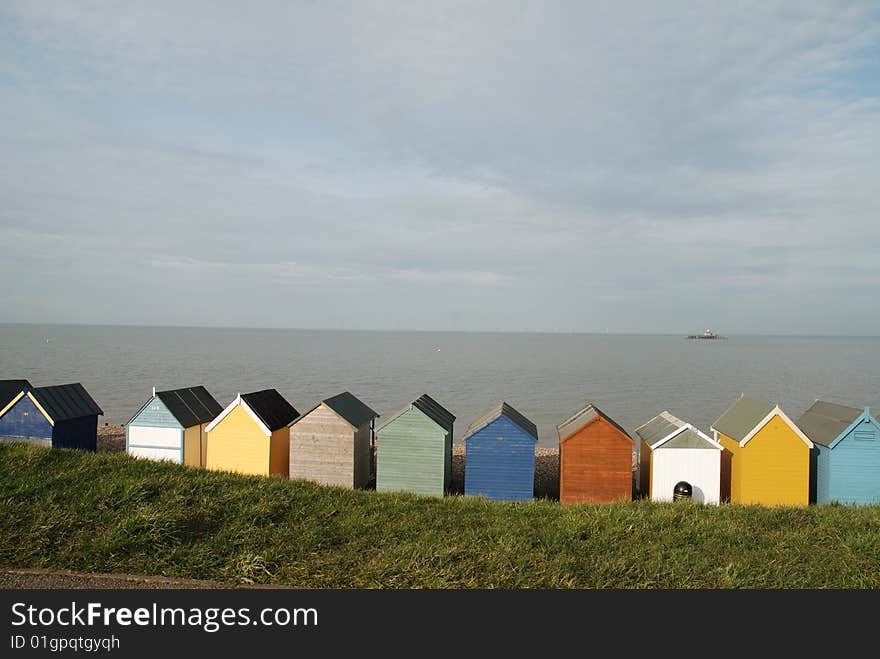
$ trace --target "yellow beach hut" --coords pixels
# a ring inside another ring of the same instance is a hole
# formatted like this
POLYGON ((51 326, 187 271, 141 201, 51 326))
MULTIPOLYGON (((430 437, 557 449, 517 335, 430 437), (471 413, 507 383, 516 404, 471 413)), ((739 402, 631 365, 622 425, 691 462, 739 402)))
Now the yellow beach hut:
POLYGON ((289 402, 273 388, 260 391, 238 395, 207 427, 205 467, 212 470, 240 472, 244 474, 289 476, 289 424, 300 415, 289 402))
POLYGON ((726 450, 723 455, 721 480, 722 498, 734 503, 771 506, 784 505, 809 505, 811 441, 777 405, 751 399, 743 394, 711 427, 715 438, 726 450))

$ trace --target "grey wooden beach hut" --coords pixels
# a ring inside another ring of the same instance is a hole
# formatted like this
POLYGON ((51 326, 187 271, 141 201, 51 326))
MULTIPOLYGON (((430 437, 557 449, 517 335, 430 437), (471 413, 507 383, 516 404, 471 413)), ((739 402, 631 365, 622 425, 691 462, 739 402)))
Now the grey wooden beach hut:
POLYGON ((380 491, 393 491, 404 490, 426 495, 443 496, 451 483, 452 444, 454 415, 427 394, 423 394, 402 410, 392 416, 377 429, 377 440, 376 489, 380 491))
POLYGON ((364 488, 372 478, 372 453, 375 420, 379 415, 351 393, 347 391, 321 401, 294 421, 290 427, 290 478, 310 480, 325 485, 333 485, 351 488, 364 488))

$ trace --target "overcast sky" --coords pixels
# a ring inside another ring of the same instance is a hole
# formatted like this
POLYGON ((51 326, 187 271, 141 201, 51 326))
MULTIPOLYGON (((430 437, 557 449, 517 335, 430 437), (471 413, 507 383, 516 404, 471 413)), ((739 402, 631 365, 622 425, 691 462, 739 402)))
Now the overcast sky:
POLYGON ((0 4, 0 271, 0 321, 340 328, 670 332, 879 334, 880 318, 880 11, 877 2, 511 2, 160 1, 123 3, 10 0, 0 4))

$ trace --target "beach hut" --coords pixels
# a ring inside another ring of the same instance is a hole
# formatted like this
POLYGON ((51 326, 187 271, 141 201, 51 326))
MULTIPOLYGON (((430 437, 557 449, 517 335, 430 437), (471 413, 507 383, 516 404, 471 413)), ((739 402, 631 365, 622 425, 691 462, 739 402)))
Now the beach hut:
POLYGON ((525 501, 534 497, 535 449, 538 438, 537 427, 506 402, 502 402, 469 426, 463 439, 466 448, 464 494, 469 495, 480 495, 492 500, 525 501))
POLYGON ((347 391, 319 402, 290 425, 290 446, 289 450, 290 478, 300 478, 326 485, 335 485, 350 488, 364 488, 372 478, 372 450, 374 442, 374 424, 378 414, 351 393, 347 391))
POLYGON ((621 426, 591 403, 587 403, 582 409, 557 426, 559 442, 560 478, 560 501, 564 503, 592 502, 597 503, 631 499, 633 486, 633 449, 636 442, 621 426))
POLYGON ((4 419, 6 412, 11 408, 13 404, 19 400, 22 394, 32 387, 29 381, 22 379, 14 379, 10 380, 0 380, 0 441, 14 441, 21 437, 22 430, 19 425, 28 418, 26 414, 24 417, 9 417, 4 419))
POLYGON ((816 400, 797 421, 797 425, 814 444, 816 452, 815 461, 816 503, 821 504, 834 501, 851 504, 880 504, 880 426, 867 407, 862 409, 816 400))
POLYGON ((126 450, 130 455, 157 460, 164 460, 199 467, 205 467, 206 427, 224 409, 203 386, 191 387, 157 392, 154 387, 151 396, 125 425, 126 439, 126 450))
POLYGON ((294 408, 275 388, 250 393, 240 394, 205 428, 207 433, 205 463, 207 469, 259 475, 281 475, 288 478, 289 470, 289 424, 300 415, 294 408))
MULTIPOLYGON (((26 381, 18 381, 23 383, 22 388, 8 400, 0 411, 0 439, 7 441, 26 441, 56 448, 71 448, 96 451, 98 416, 104 413, 80 383, 31 388, 26 381)), ((5 386, 4 398, 8 396, 14 384, 5 386)))
POLYGON ((11 380, 0 380, 0 417, 2 417, 11 403, 24 391, 33 387, 27 379, 13 379, 11 380))
POLYGON ((715 438, 726 450, 722 458, 722 500, 743 504, 780 505, 805 505, 809 504, 810 474, 810 455, 814 445, 795 423, 776 405, 748 398, 743 394, 711 427, 715 438))
POLYGON ((634 430, 639 439, 639 492, 653 501, 672 501, 676 485, 683 481, 692 486, 692 500, 706 504, 720 504, 721 462, 723 446, 689 423, 685 422, 666 411, 663 412, 634 430))
POLYGON ((423 394, 406 407, 392 416, 377 429, 376 487, 377 491, 391 491, 404 490, 426 495, 443 496, 451 483, 452 443, 454 415, 427 394, 423 394))

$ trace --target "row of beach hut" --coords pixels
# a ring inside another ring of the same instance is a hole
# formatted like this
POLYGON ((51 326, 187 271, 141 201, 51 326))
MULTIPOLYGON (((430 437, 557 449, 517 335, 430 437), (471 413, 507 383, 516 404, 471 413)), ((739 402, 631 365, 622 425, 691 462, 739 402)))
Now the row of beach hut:
MULTIPOLYGON (((557 426, 559 445, 559 498, 562 503, 603 502, 630 499, 633 495, 633 453, 638 452, 636 483, 639 494, 656 501, 672 500, 682 484, 694 500, 709 504, 728 502, 774 506, 833 502, 861 504, 880 503, 880 425, 867 408, 855 408, 817 400, 795 423, 776 405, 742 396, 711 425, 711 436, 665 410, 634 430, 634 436, 590 402, 557 426)), ((374 485, 378 491, 407 491, 440 497, 449 491, 452 474, 452 446, 454 415, 426 393, 377 426, 378 413, 348 391, 319 402, 301 415, 275 388, 238 395, 224 409, 203 386, 163 391, 155 391, 125 425, 127 452, 134 456, 244 474, 274 475, 357 489, 374 485)), ((521 501, 533 498, 537 426, 504 401, 469 425, 463 440, 466 447, 464 493, 496 500, 521 501)), ((0 439, 36 441, 51 446, 94 450, 98 415, 103 413, 80 383, 35 389, 25 380, 0 381, 0 439)))

